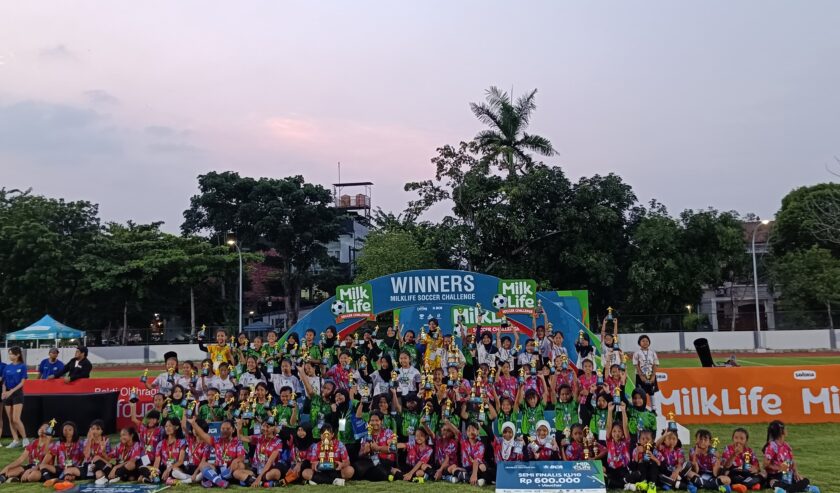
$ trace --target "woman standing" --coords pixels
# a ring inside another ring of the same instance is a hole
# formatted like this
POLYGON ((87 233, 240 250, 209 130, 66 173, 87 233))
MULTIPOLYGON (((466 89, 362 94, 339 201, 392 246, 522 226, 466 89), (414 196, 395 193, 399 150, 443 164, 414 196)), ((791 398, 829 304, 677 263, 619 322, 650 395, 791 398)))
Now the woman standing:
POLYGON ((27 370, 23 360, 21 347, 16 346, 9 349, 9 362, 3 370, 2 394, 0 395, 8 417, 13 440, 6 448, 16 448, 22 445, 26 447, 29 443, 21 417, 24 400, 24 394, 23 389, 24 381, 27 377, 27 370))

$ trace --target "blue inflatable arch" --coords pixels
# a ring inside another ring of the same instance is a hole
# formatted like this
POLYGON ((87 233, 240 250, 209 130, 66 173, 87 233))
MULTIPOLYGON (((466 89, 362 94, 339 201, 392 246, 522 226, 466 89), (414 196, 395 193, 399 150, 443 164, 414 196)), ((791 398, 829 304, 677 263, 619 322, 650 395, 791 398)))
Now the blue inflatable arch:
MULTIPOLYGON (((444 333, 451 333, 459 315, 464 316, 468 326, 478 323, 483 327, 498 327, 501 319, 492 312, 493 297, 498 294, 500 278, 486 274, 456 270, 417 270, 391 274, 368 281, 372 296, 372 311, 377 315, 393 311, 404 331, 412 330, 416 335, 430 318, 436 318, 444 333), (478 309, 477 304, 481 304, 482 310, 478 309)), ((586 330, 583 320, 584 310, 577 298, 572 296, 562 296, 555 291, 537 292, 537 298, 542 304, 547 320, 553 324, 553 331, 563 331, 567 352, 574 354, 574 342, 577 338, 580 330, 586 330)), ((317 338, 328 326, 336 327, 340 338, 352 333, 369 321, 365 318, 354 318, 338 321, 332 309, 334 296, 319 305, 294 325, 289 332, 302 336, 309 329, 314 330, 317 338)), ((514 323, 527 338, 532 335, 533 318, 528 315, 507 315, 511 332, 514 323)), ((539 326, 545 324, 545 319, 541 315, 536 322, 539 326)))

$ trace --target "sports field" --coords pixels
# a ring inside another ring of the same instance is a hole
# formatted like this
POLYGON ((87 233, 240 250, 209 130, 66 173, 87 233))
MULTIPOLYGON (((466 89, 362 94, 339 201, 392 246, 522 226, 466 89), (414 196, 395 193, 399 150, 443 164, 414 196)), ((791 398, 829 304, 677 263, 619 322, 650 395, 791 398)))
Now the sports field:
MULTIPOLYGON (((788 439, 793 448, 800 471, 824 492, 840 492, 840 456, 836 452, 837 444, 840 439, 840 424, 820 424, 816 425, 787 425, 788 439)), ((736 355, 741 366, 767 366, 840 364, 840 355, 802 354, 798 353, 784 356, 763 354, 757 355, 736 355)), ((396 483, 373 483, 351 481, 345 487, 360 492, 373 492, 426 493, 443 488, 450 492, 477 491, 475 487, 437 483, 418 484, 396 483)), ((143 369, 135 366, 128 369, 119 367, 95 370, 92 377, 139 377, 143 369)), ((671 368, 700 366, 696 357, 661 355, 662 367, 671 368)), ((750 445, 755 449, 761 449, 766 437, 766 424, 757 423, 745 426, 750 434, 750 445)), ((734 425, 712 425, 707 428, 724 444, 728 443, 734 425)), ((11 493, 45 491, 41 485, 5 484, 0 489, 11 493)), ((291 486, 286 488, 299 491, 323 492, 343 489, 332 486, 291 486)), ((6 465, 19 454, 20 450, 0 449, 0 464, 6 465)), ((200 486, 189 486, 181 485, 174 489, 195 492, 203 490, 200 486)), ((714 360, 721 362, 727 360, 730 354, 714 354, 714 360)), ((480 489, 489 492, 492 487, 488 486, 480 489)))

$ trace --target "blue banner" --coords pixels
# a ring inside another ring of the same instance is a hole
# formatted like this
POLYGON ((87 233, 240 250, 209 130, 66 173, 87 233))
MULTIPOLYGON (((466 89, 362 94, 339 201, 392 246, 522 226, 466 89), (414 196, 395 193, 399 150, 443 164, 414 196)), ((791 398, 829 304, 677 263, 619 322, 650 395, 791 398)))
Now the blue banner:
POLYGON ((78 493, 155 493, 170 488, 164 484, 151 485, 145 484, 125 484, 127 483, 112 484, 100 486, 93 483, 84 483, 75 488, 78 493))
POLYGON ((543 493, 553 491, 567 493, 606 493, 606 489, 601 461, 535 461, 533 462, 504 462, 498 464, 496 483, 496 493, 543 493))

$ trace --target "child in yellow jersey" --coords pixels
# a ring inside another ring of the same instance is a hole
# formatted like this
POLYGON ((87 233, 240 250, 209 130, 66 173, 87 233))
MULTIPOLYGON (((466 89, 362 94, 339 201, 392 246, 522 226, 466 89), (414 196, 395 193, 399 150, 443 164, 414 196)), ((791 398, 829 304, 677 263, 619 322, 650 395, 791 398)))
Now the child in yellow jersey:
POLYGON ((216 344, 209 344, 205 346, 203 341, 199 341, 199 349, 208 353, 208 358, 212 361, 214 373, 218 374, 219 366, 223 363, 234 364, 234 359, 230 347, 227 343, 227 335, 225 330, 220 328, 216 332, 216 344))

